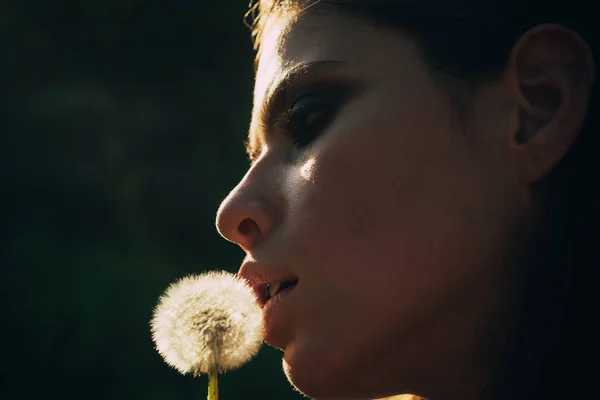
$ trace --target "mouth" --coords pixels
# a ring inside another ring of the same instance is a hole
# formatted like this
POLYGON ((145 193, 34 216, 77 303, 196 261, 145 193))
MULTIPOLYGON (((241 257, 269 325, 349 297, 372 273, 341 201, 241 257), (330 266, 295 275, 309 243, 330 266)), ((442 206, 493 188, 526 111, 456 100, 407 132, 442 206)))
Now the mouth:
POLYGON ((272 304, 274 298, 279 298, 282 294, 290 292, 299 283, 299 278, 294 272, 284 269, 284 267, 275 267, 271 265, 260 263, 248 256, 242 264, 238 273, 239 277, 246 280, 252 289, 257 299, 258 305, 264 310, 267 303, 272 304))
POLYGON ((272 299, 280 295, 293 289, 298 283, 299 279, 291 279, 277 282, 273 282, 262 285, 258 288, 260 304, 263 306, 272 299))
POLYGON ((273 282, 263 285, 263 302, 264 342, 270 345, 284 350, 288 341, 289 341, 292 327, 294 299, 294 293, 291 293, 298 284, 299 279, 289 279, 276 282, 273 282))

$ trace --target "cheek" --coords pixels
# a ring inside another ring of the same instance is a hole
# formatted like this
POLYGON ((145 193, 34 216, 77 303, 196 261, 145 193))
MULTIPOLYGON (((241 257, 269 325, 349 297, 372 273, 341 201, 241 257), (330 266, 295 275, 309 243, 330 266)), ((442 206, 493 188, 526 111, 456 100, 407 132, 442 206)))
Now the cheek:
MULTIPOLYGON (((468 220, 486 202, 481 198, 485 189, 480 185, 485 179, 464 149, 451 142, 450 137, 456 132, 448 132, 448 126, 435 122, 423 123, 424 114, 418 120, 381 118, 380 112, 378 118, 365 118, 362 123, 347 122, 349 128, 339 127, 339 132, 331 132, 300 171, 310 171, 310 179, 294 179, 289 188, 290 198, 290 216, 296 227, 306 230, 304 243, 310 253, 318 252, 326 257, 346 255, 356 260, 383 261, 388 264, 393 260, 407 260, 440 253, 445 243, 454 248, 459 243, 446 243, 452 239, 459 239, 461 235, 457 235, 466 225, 476 223, 468 220)), ((355 263, 341 263, 344 270, 355 263)))
POLYGON ((312 148, 303 165, 291 167, 286 179, 287 220, 285 237, 294 243, 293 257, 302 276, 305 299, 298 307, 294 328, 295 336, 284 354, 289 364, 288 375, 300 388, 345 387, 348 376, 362 376, 356 366, 389 362, 402 372, 425 371, 430 367, 422 360, 427 353, 432 361, 437 354, 479 340, 469 327, 485 323, 490 307, 498 301, 505 273, 501 258, 514 224, 517 204, 510 181, 503 174, 503 166, 492 161, 449 124, 448 110, 440 105, 413 104, 409 109, 371 99, 365 102, 376 106, 366 110, 354 110, 312 148), (382 111, 388 109, 404 109, 399 115, 382 111))
MULTIPOLYGON (((297 245, 303 270, 308 276, 317 296, 326 292, 325 304, 342 305, 333 318, 340 324, 352 324, 361 316, 373 321, 372 311, 375 306, 383 314, 406 319, 407 325, 433 303, 449 301, 479 282, 494 282, 495 267, 493 257, 501 251, 501 244, 512 210, 504 208, 502 183, 483 168, 469 152, 474 150, 460 141, 460 133, 452 130, 429 109, 408 112, 419 117, 402 116, 394 118, 364 118, 362 123, 351 123, 342 136, 334 133, 314 153, 311 163, 311 180, 296 179, 290 190, 290 221, 298 237, 297 245)), ((323 323, 333 317, 323 314, 323 323)))

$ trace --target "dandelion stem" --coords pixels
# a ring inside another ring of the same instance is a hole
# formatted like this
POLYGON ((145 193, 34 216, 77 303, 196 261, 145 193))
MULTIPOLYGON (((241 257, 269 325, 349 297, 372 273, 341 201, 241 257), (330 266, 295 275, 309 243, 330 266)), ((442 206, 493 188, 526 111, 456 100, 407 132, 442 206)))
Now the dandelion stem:
POLYGON ((208 373, 208 395, 207 400, 218 400, 218 369, 214 368, 208 373))

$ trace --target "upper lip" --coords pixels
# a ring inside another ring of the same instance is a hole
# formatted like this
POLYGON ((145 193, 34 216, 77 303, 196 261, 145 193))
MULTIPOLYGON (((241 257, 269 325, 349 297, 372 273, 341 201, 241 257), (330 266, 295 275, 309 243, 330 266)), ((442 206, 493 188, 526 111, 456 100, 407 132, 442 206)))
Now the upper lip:
POLYGON ((251 259, 247 259, 242 263, 237 276, 245 280, 249 283, 257 298, 261 309, 269 299, 266 292, 266 289, 269 284, 280 282, 293 281, 298 281, 298 277, 295 275, 278 267, 266 264, 263 264, 251 259))

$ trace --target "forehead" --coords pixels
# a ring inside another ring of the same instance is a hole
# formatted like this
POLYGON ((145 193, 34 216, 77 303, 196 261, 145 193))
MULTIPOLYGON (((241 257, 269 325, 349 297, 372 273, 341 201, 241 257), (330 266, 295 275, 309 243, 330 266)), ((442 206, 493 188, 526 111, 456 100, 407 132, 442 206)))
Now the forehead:
POLYGON ((266 25, 260 52, 260 58, 257 69, 255 91, 255 103, 259 104, 259 100, 269 89, 272 83, 276 82, 277 78, 296 65, 321 60, 340 60, 351 61, 362 55, 354 49, 358 40, 365 42, 365 37, 359 33, 365 30, 367 23, 361 20, 337 13, 331 13, 327 14, 314 12, 297 18, 293 15, 284 15, 271 18, 266 25))
POLYGON ((261 44, 260 55, 255 82, 253 115, 250 132, 256 132, 260 122, 258 117, 262 112, 263 103, 268 99, 286 74, 298 65, 321 61, 341 62, 355 70, 360 70, 364 73, 374 73, 383 76, 383 71, 395 68, 398 74, 402 75, 402 69, 410 67, 411 59, 415 59, 416 50, 412 41, 400 31, 376 26, 366 20, 335 11, 318 11, 308 12, 297 19, 295 15, 274 16, 266 24, 261 44))

